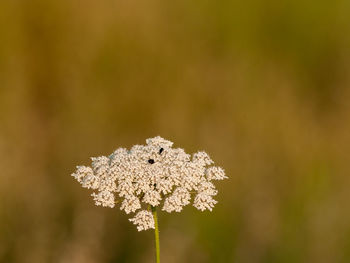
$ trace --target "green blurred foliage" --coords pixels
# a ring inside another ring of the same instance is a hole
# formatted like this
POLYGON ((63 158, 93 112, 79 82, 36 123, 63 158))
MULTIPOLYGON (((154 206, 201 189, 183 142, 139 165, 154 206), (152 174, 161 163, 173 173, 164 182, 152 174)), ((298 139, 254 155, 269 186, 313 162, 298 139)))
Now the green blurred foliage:
POLYGON ((212 213, 202 213, 189 207, 179 214, 160 214, 162 262, 350 262, 350 176, 350 2, 346 0, 324 1, 279 1, 275 0, 219 1, 106 0, 96 1, 60 0, 5 0, 0 3, 0 262, 8 263, 55 262, 153 262, 153 235, 151 231, 139 233, 119 209, 108 209, 94 206, 88 192, 80 187, 70 176, 77 164, 89 164, 89 157, 110 153, 117 147, 143 143, 146 138, 160 135, 191 152, 202 149, 210 153, 217 164, 225 168, 230 179, 219 184, 218 204, 212 213))

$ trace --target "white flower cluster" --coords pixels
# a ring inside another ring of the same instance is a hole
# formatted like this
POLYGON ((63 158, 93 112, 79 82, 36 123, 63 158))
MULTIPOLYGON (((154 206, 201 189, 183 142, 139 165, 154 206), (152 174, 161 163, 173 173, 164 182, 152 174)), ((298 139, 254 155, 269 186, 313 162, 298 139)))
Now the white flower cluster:
POLYGON ((76 172, 71 175, 85 188, 96 190, 92 195, 96 204, 113 208, 117 202, 121 201, 120 209, 129 214, 139 210, 133 218, 129 220, 136 224, 139 231, 154 228, 154 220, 149 208, 161 206, 163 211, 170 212, 179 212, 192 201, 190 197, 194 196, 193 206, 202 211, 207 209, 211 211, 217 202, 212 198, 218 193, 212 180, 222 180, 226 178, 224 170, 220 167, 210 166, 214 163, 205 152, 196 152, 192 157, 179 148, 172 148, 173 143, 158 136, 146 140, 146 145, 135 145, 129 150, 122 148, 118 149, 108 157, 103 156, 92 158, 92 167, 78 166, 76 172))

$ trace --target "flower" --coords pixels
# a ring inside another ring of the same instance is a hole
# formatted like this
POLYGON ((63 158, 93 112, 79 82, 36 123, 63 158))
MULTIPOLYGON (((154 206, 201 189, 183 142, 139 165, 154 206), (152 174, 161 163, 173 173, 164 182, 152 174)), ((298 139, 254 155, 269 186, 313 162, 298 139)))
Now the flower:
POLYGON ((149 208, 154 207, 161 207, 164 212, 181 212, 183 207, 190 204, 194 196, 193 206, 199 210, 212 210, 217 201, 212 198, 218 193, 212 180, 222 180, 227 178, 223 169, 215 166, 209 166, 214 163, 207 153, 200 151, 192 155, 187 154, 182 148, 172 148, 173 143, 158 136, 146 140, 146 145, 135 145, 129 150, 120 147, 112 153, 109 157, 103 156, 91 158, 92 162, 91 167, 83 166, 77 166, 77 171, 71 175, 84 187, 98 191, 92 194, 96 205, 113 208, 117 202, 121 202, 120 208, 128 214, 137 212, 135 216, 129 220, 137 225, 139 231, 154 228, 154 220, 149 208))
POLYGON ((133 195, 131 196, 126 196, 126 197, 122 203, 120 209, 125 211, 128 215, 131 212, 135 212, 137 210, 141 208, 141 204, 139 198, 136 198, 138 197, 133 195))
POLYGON ((179 188, 176 188, 172 195, 171 195, 165 199, 164 205, 162 209, 162 210, 170 213, 173 211, 180 212, 184 206, 188 205, 190 202, 191 196, 187 189, 186 189, 182 187, 177 187, 179 188))
POLYGON ((208 180, 221 180, 229 178, 225 175, 225 174, 224 170, 220 167, 214 167, 216 166, 212 167, 211 167, 206 170, 206 173, 208 180))
POLYGON ((109 207, 113 208, 115 205, 114 197, 113 193, 112 193, 108 191, 102 191, 97 194, 96 193, 92 193, 92 195, 94 198, 96 205, 101 205, 105 207, 109 207))
POLYGON ((129 221, 133 222, 137 227, 138 231, 146 230, 151 228, 153 229, 155 228, 155 224, 153 216, 151 212, 146 210, 142 210, 137 213, 134 218, 129 219, 129 221))

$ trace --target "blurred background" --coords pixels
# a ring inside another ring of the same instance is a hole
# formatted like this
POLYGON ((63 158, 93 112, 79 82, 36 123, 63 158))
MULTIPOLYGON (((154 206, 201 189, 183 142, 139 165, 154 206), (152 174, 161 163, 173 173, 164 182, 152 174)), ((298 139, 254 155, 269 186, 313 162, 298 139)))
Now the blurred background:
POLYGON ((190 153, 200 150, 206 150, 217 164, 225 168, 230 180, 217 183, 219 202, 213 212, 199 212, 189 205, 182 213, 160 214, 161 259, 166 263, 190 262, 350 262, 350 2, 346 0, 322 1, 302 0, 286 1, 268 0, 228 1, 102 0, 98 1, 86 0, 4 0, 0 4, 0 262, 9 263, 71 263, 153 262, 153 231, 138 232, 119 209, 95 207, 88 190, 82 188, 70 175, 77 165, 89 165, 91 156, 107 155, 119 147, 130 147, 134 144, 143 144, 146 138, 158 135, 170 140, 190 153))

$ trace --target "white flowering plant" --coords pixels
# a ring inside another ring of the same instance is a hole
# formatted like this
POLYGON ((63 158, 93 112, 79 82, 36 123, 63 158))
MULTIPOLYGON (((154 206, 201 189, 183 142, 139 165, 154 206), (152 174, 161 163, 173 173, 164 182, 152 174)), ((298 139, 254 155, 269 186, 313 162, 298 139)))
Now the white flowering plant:
POLYGON ((126 214, 137 213, 129 220, 137 226, 138 231, 150 229, 155 229, 156 249, 156 261, 159 262, 159 242, 157 208, 169 213, 182 211, 183 207, 190 204, 193 198, 193 206, 199 210, 211 210, 217 202, 213 197, 218 194, 213 181, 226 179, 224 170, 216 166, 212 166, 213 162, 207 153, 200 151, 191 156, 180 148, 172 148, 173 143, 158 136, 146 140, 146 145, 135 145, 129 150, 120 147, 108 156, 93 157, 91 167, 83 166, 78 166, 76 171, 72 175, 83 187, 95 190, 92 196, 96 205, 113 208, 120 203, 120 207, 126 214))

